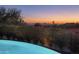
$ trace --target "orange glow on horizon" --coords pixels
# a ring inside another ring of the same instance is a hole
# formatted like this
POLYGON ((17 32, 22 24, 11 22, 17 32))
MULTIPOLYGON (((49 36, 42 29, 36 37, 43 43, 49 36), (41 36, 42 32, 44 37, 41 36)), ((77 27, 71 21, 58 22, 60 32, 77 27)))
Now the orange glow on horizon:
POLYGON ((24 21, 28 23, 47 23, 52 24, 53 21, 57 24, 70 23, 79 23, 79 18, 65 18, 67 19, 63 18, 61 19, 57 19, 53 18, 55 19, 43 18, 25 18, 24 21))

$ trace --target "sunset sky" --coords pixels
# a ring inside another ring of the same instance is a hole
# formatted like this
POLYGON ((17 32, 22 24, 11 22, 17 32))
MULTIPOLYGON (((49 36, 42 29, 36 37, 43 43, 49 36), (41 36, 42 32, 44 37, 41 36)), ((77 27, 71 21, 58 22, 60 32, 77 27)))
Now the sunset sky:
POLYGON ((13 5, 4 6, 6 5, 2 6, 2 4, 0 7, 12 8, 16 8, 22 11, 22 15, 24 18, 22 19, 26 22, 31 23, 38 23, 36 22, 43 23, 52 23, 52 21, 55 21, 55 23, 61 23, 74 22, 79 22, 79 6, 75 5, 74 6, 72 5, 73 6, 65 5, 19 5, 15 6, 17 5, 11 6, 13 5))

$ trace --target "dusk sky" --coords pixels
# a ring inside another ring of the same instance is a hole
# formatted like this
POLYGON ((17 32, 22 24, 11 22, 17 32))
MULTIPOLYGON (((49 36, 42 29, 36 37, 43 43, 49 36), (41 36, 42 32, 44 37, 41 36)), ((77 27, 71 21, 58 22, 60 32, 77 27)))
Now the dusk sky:
POLYGON ((11 6, 13 5, 9 5, 7 6, 0 6, 1 7, 12 8, 16 8, 22 11, 22 15, 24 18, 23 17, 24 21, 25 21, 29 23, 34 23, 38 22, 43 23, 52 23, 50 22, 55 21, 55 23, 60 23, 73 22, 79 22, 79 6, 75 5, 74 6, 72 5, 73 6, 65 5, 66 6, 62 5, 57 6, 59 5, 21 5, 15 6, 17 5, 11 6))

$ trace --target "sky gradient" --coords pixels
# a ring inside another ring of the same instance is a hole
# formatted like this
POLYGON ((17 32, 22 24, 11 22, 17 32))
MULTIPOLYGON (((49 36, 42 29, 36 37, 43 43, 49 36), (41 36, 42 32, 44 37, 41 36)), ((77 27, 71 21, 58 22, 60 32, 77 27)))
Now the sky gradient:
POLYGON ((9 5, 6 6, 4 5, 5 6, 1 5, 0 7, 12 8, 16 8, 22 11, 22 15, 24 18, 23 17, 24 21, 25 21, 29 23, 34 23, 38 22, 43 23, 52 23, 50 22, 55 21, 55 23, 61 23, 74 22, 79 22, 79 6, 77 5, 13 5, 15 6, 9 5))

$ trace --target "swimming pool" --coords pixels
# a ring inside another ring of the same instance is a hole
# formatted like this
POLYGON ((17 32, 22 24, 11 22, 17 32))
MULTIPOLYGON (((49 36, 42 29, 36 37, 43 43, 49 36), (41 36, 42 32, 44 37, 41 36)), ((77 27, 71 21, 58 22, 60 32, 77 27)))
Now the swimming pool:
POLYGON ((50 49, 39 46, 33 44, 22 42, 15 41, 7 40, 0 40, 0 54, 59 54, 59 53, 53 50, 50 50, 50 49))

